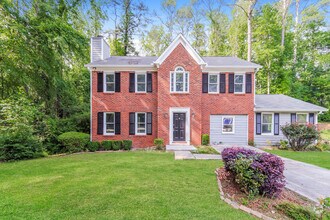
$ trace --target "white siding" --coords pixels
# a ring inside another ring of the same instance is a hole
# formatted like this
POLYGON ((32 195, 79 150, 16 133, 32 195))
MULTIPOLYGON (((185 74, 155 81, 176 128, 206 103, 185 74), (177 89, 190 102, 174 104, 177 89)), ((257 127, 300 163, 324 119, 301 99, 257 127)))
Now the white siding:
MULTIPOLYGON (((256 145, 262 147, 260 146, 278 145, 280 141, 280 140, 284 140, 286 139, 283 134, 280 128, 279 131, 279 135, 256 135, 256 132, 254 135, 254 141, 256 145)), ((291 114, 289 113, 279 113, 279 121, 280 127, 288 123, 291 123, 291 114)), ((254 125, 255 127, 257 126, 255 125, 254 125)), ((257 130, 255 129, 254 129, 255 131, 257 130)), ((274 127, 274 124, 273 125, 274 127)))
POLYGON ((107 59, 106 58, 110 57, 110 47, 107 43, 105 39, 103 39, 103 59, 107 59))
POLYGON ((247 145, 248 139, 248 116, 246 115, 232 115, 235 117, 234 128, 234 134, 228 134, 222 133, 222 117, 225 115, 211 115, 210 118, 210 142, 212 145, 223 144, 232 144, 243 145, 247 145))
POLYGON ((91 62, 97 61, 102 59, 102 43, 103 39, 99 37, 93 37, 91 40, 91 45, 92 43, 91 50, 91 62))

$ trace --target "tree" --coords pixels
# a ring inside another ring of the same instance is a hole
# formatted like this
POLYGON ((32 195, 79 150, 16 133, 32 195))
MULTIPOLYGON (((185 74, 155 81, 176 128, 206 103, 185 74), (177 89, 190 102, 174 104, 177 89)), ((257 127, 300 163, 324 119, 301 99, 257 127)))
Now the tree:
POLYGON ((191 34, 192 40, 192 45, 193 47, 201 56, 206 55, 207 51, 207 37, 205 29, 205 25, 201 23, 198 23, 194 24, 193 30, 191 34))
POLYGON ((282 28, 281 35, 281 43, 282 49, 284 46, 285 38, 286 24, 287 16, 289 7, 291 4, 291 0, 280 0, 281 21, 282 28))
POLYGON ((142 37, 141 42, 143 52, 144 52, 149 56, 160 56, 168 46, 170 42, 170 34, 166 33, 165 32, 163 26, 152 26, 152 27, 149 32, 145 35, 143 33, 142 37))

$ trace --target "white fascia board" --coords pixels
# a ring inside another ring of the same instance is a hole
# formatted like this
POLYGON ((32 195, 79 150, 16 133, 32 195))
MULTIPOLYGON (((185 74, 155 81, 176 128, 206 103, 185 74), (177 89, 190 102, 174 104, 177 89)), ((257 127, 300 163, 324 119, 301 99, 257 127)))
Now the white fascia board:
POLYGON ((316 113, 321 111, 319 110, 308 109, 310 110, 306 109, 260 109, 254 108, 254 112, 269 112, 288 113, 302 112, 303 113, 310 112, 314 112, 316 113))
POLYGON ((202 69, 203 72, 256 72, 256 68, 252 67, 247 67, 223 66, 215 66, 209 67, 211 66, 207 66, 202 69))
POLYGON ((88 68, 93 70, 94 71, 135 71, 133 72, 142 71, 157 71, 157 68, 152 66, 133 66, 119 65, 113 66, 115 65, 109 66, 103 66, 105 65, 99 66, 94 66, 90 65, 92 66, 87 66, 88 68))
POLYGON ((168 57, 177 46, 181 43, 188 52, 199 65, 205 66, 206 64, 202 58, 193 48, 190 43, 186 40, 182 34, 179 34, 172 42, 162 54, 158 58, 154 63, 155 64, 158 66, 168 57))

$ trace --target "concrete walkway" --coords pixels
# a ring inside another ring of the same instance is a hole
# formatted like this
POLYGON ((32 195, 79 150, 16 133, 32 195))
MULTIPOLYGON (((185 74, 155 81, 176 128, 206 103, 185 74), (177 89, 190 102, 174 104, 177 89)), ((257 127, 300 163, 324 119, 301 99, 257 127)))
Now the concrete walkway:
POLYGON ((221 155, 211 154, 194 154, 189 151, 174 151, 175 156, 175 160, 187 160, 191 159, 204 160, 221 160, 221 155))
MULTIPOLYGON (((287 182, 286 187, 291 190, 296 192, 316 202, 321 198, 330 197, 330 170, 309 164, 289 159, 281 157, 285 164, 285 169, 284 173, 287 182)), ((223 149, 224 149, 230 146, 213 146, 217 151, 221 153, 223 149)), ((265 152, 261 150, 250 146, 245 146, 244 148, 255 150, 259 152, 265 152)))

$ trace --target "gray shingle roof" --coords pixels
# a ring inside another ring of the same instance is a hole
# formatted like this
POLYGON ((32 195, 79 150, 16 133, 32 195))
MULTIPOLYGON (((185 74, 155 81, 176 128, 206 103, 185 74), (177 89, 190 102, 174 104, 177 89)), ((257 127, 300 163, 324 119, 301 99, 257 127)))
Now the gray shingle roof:
POLYGON ((301 112, 303 111, 308 112, 312 112, 327 111, 327 109, 323 107, 319 106, 293 98, 292 97, 280 94, 276 94, 272 95, 273 94, 269 95, 256 95, 255 98, 256 105, 255 108, 256 111, 276 111, 297 112, 301 112))
MULTIPOLYGON (((152 66, 152 63, 157 60, 158 57, 154 56, 111 56, 108 58, 103 60, 95 61, 91 63, 87 64, 87 66, 125 66, 129 65, 136 66, 152 66)), ((241 67, 258 68, 262 67, 260 65, 250 62, 244 60, 239 58, 233 57, 202 57, 202 59, 206 62, 208 66, 225 67, 241 67)))

